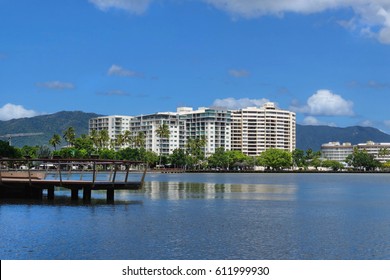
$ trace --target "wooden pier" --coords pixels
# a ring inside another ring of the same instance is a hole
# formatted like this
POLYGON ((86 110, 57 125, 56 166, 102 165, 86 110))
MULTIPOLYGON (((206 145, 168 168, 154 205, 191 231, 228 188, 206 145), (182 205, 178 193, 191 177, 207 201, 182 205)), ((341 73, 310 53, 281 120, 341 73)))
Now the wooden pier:
POLYGON ((130 161, 86 159, 28 159, 24 160, 18 159, 0 159, 0 198, 17 197, 24 198, 43 199, 43 190, 47 190, 47 199, 53 200, 55 196, 55 191, 56 187, 61 187, 71 191, 71 200, 79 200, 79 191, 82 191, 82 199, 86 202, 90 202, 92 191, 99 190, 106 190, 107 202, 113 203, 115 190, 137 190, 142 188, 146 173, 146 165, 140 162, 130 161), (136 181, 129 181, 129 175, 135 173, 141 178, 136 181), (104 179, 98 179, 103 174, 104 179), (137 166, 138 169, 131 168, 137 166))

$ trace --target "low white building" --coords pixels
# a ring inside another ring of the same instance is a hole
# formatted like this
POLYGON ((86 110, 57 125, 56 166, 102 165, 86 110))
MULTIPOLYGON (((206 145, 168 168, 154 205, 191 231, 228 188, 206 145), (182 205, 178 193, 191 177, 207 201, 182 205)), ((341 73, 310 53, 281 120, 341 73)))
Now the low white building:
POLYGON ((369 141, 365 143, 361 143, 355 146, 360 150, 364 150, 369 154, 373 155, 375 159, 381 162, 385 162, 390 161, 390 143, 376 143, 372 141, 369 141))
POLYGON ((390 143, 376 143, 372 141, 369 141, 365 143, 360 143, 356 145, 352 145, 351 143, 344 143, 340 144, 339 142, 331 142, 321 145, 321 154, 323 159, 333 160, 341 162, 345 162, 346 157, 352 154, 355 148, 361 151, 365 151, 369 154, 373 155, 376 160, 383 162, 390 161, 390 143))
POLYGON ((352 154, 354 148, 352 144, 347 142, 345 143, 340 144, 340 142, 330 142, 325 144, 321 145, 321 154, 322 158, 329 160, 339 161, 340 162, 345 162, 346 157, 352 154))

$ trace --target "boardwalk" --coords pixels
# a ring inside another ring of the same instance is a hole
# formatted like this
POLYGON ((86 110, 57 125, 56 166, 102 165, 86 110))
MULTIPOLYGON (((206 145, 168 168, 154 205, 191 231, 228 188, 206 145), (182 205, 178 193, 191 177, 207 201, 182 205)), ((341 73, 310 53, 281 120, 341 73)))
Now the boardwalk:
POLYGON ((107 202, 114 202, 114 190, 137 190, 142 188, 146 172, 146 168, 135 170, 130 168, 135 166, 139 167, 141 163, 132 161, 102 160, 96 160, 92 159, 84 160, 68 159, 56 160, 38 159, 30 160, 0 159, 1 168, 0 171, 0 198, 7 197, 18 197, 42 199, 44 190, 47 190, 47 198, 50 200, 54 199, 55 191, 56 186, 71 190, 71 199, 76 201, 79 197, 79 191, 82 191, 83 196, 83 200, 87 202, 91 200, 91 193, 95 190, 107 190, 107 202), (27 170, 15 170, 9 167, 14 167, 19 165, 23 163, 27 170), (135 181, 129 181, 129 174, 136 174, 140 178, 135 181), (37 166, 37 162, 42 167, 47 169, 33 169, 33 166, 37 166), (103 179, 99 178, 103 174, 103 179))

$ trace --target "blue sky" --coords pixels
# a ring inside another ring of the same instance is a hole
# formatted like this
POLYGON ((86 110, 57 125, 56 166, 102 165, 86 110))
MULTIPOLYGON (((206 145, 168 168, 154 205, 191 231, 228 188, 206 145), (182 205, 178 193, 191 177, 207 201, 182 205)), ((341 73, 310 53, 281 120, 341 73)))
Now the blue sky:
POLYGON ((374 126, 390 134, 390 0, 323 0, 319 1, 301 0, 121 0, 0 0, 0 120, 32 116, 67 110, 78 110, 103 114, 139 115, 164 111, 175 111, 177 106, 222 106, 232 108, 259 106, 266 101, 276 102, 280 108, 296 111, 299 124, 321 124, 344 127, 353 125, 374 126))

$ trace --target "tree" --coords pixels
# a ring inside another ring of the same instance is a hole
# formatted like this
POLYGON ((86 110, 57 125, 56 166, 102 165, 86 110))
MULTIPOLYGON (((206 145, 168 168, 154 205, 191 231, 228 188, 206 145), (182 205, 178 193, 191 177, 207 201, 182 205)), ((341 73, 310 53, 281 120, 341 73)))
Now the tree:
POLYGON ((107 129, 103 129, 98 132, 98 143, 99 143, 98 147, 99 149, 106 148, 108 147, 110 139, 108 130, 107 129))
POLYGON ((143 160, 142 156, 143 156, 141 149, 139 149, 127 147, 127 148, 119 150, 117 153, 118 158, 122 160, 126 160, 141 161, 143 160))
POLYGON ((39 147, 37 146, 30 146, 24 145, 20 150, 21 157, 22 156, 24 157, 37 158, 38 152, 39 147))
POLYGON ((365 150, 359 150, 359 149, 355 147, 353 152, 352 154, 347 156, 346 161, 350 166, 352 166, 357 169, 362 170, 373 170, 376 168, 381 166, 380 162, 376 160, 372 154, 367 154, 369 153, 365 150))
POLYGON ((378 157, 382 159, 382 160, 387 158, 390 153, 390 150, 387 148, 381 148, 378 153, 378 157))
POLYGON ((21 153, 17 148, 10 146, 8 142, 0 140, 0 157, 18 158, 21 157, 21 153))
POLYGON ((334 171, 336 171, 340 170, 344 168, 344 165, 341 163, 337 161, 333 160, 324 160, 322 163, 322 167, 330 168, 334 171))
POLYGON ((210 167, 216 168, 220 167, 221 168, 227 168, 229 165, 229 156, 223 147, 220 147, 216 149, 214 154, 211 155, 208 159, 208 163, 210 167))
POLYGON ((125 141, 125 139, 124 134, 120 134, 120 136, 119 134, 115 140, 115 146, 117 146, 122 147, 124 145, 125 141))
POLYGON ((390 161, 388 161, 382 164, 382 168, 387 169, 385 170, 389 170, 390 168, 390 161))
POLYGON ((207 143, 207 139, 203 134, 202 136, 194 138, 190 138, 187 140, 186 149, 188 155, 192 158, 189 162, 193 165, 199 166, 201 162, 205 157, 205 147, 207 143))
POLYGON ((319 159, 321 156, 321 152, 319 151, 315 152, 310 148, 306 150, 306 154, 304 159, 306 164, 306 165, 313 166, 316 168, 320 166, 321 165, 321 161, 319 159))
POLYGON ((292 163, 292 156, 290 152, 284 150, 272 148, 261 153, 259 160, 261 165, 266 167, 267 169, 278 170, 291 167, 292 163))
POLYGON ((175 149, 170 156, 170 160, 172 165, 176 168, 183 168, 186 166, 187 162, 186 157, 187 157, 185 151, 182 149, 175 149))
POLYGON ((99 134, 98 130, 92 130, 90 134, 90 138, 92 141, 95 147, 99 147, 99 134))
MULTIPOLYGON (((92 154, 95 153, 95 150, 93 141, 91 137, 87 135, 81 135, 81 137, 75 139, 74 144, 74 148, 79 150, 83 150, 83 152, 81 152, 87 156, 92 154)), ((83 157, 85 157, 84 155, 83 157)))
POLYGON ((68 127, 64 132, 63 137, 68 144, 68 146, 73 146, 74 141, 76 137, 74 128, 72 127, 68 127))
POLYGON ((57 146, 61 143, 61 136, 57 134, 54 134, 50 140, 49 139, 49 144, 54 147, 54 150, 57 150, 57 146))
POLYGON ((299 168, 306 167, 306 160, 304 151, 299 149, 295 149, 292 153, 292 155, 293 165, 299 168))
POLYGON ((128 130, 127 130, 122 134, 123 140, 123 144, 127 144, 130 145, 132 144, 134 140, 132 136, 130 131, 128 130))
POLYGON ((46 146, 40 146, 38 149, 37 154, 37 158, 51 158, 52 154, 52 152, 49 147, 45 145, 46 146))
POLYGON ((234 165, 244 165, 248 158, 249 157, 240 151, 236 150, 228 150, 230 151, 226 151, 226 152, 228 159, 228 168, 232 167, 234 165))
POLYGON ((99 158, 102 159, 116 159, 116 153, 115 151, 111 149, 103 148, 98 151, 99 155, 99 158))
POLYGON ((134 143, 135 147, 139 148, 143 148, 145 147, 146 137, 144 132, 140 131, 139 131, 136 136, 135 136, 133 140, 134 140, 134 143))
POLYGON ((151 151, 147 151, 144 149, 142 149, 140 150, 144 152, 143 158, 149 166, 153 166, 152 167, 156 165, 158 161, 159 157, 158 156, 155 152, 151 151))

